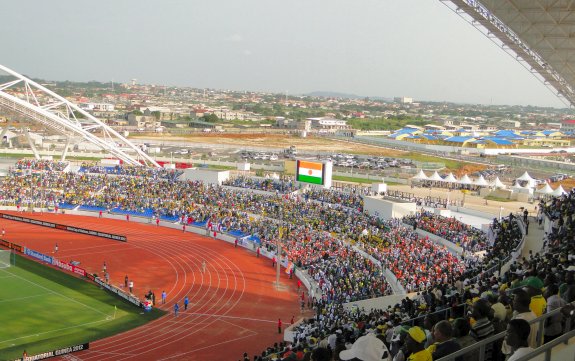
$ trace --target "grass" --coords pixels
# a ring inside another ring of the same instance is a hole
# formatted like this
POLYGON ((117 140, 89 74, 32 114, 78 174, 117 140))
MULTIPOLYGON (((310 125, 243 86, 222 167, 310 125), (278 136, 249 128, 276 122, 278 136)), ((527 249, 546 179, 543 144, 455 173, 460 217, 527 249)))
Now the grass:
POLYGON ((238 168, 236 167, 232 166, 214 165, 210 165, 212 164, 208 165, 208 169, 226 170, 235 170, 238 168))
POLYGON ((485 200, 488 200, 500 202, 512 202, 512 200, 505 198, 498 197, 494 196, 487 196, 486 195, 485 200))
POLYGON ((468 163, 450 159, 443 158, 420 154, 413 152, 406 154, 401 157, 421 162, 438 163, 443 163, 446 168, 453 169, 457 169, 461 168, 468 163))
POLYGON ((341 181, 359 183, 369 183, 369 184, 377 182, 376 180, 372 180, 363 178, 352 177, 340 176, 332 176, 332 180, 337 181, 341 181))
POLYGON ((0 360, 7 360, 21 357, 24 350, 31 355, 77 344, 89 342, 116 334, 142 325, 161 316, 165 312, 155 309, 149 313, 141 314, 142 310, 116 296, 98 288, 96 285, 17 255, 15 267, 0 269, 0 307, 10 312, 0 312, 0 360))
MULTIPOLYGON (((373 179, 360 178, 356 177, 338 176, 332 176, 332 180, 335 181, 341 181, 359 183, 365 184, 366 183, 370 184, 375 183, 381 182, 381 180, 373 179)), ((384 182, 388 185, 399 185, 402 183, 390 182, 386 181, 384 182)))

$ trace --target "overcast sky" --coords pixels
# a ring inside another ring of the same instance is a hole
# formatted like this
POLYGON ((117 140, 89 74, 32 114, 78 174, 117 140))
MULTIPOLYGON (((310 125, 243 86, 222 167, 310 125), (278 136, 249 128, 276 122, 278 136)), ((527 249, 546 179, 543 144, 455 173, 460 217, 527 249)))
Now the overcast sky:
POLYGON ((47 80, 100 81, 127 82, 133 78, 142 83, 224 89, 264 91, 299 94, 315 91, 330 91, 368 96, 408 96, 418 100, 445 101, 488 104, 512 104, 565 107, 552 93, 522 66, 438 0, 95 0, 19 0, 2 2, 0 63, 20 73, 47 80))

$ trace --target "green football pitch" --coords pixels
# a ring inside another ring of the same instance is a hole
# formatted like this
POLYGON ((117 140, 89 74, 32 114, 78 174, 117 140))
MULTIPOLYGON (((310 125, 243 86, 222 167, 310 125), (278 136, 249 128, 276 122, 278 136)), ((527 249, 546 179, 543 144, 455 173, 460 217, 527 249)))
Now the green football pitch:
POLYGON ((9 360, 21 357, 24 350, 31 355, 100 339, 141 325, 162 315, 163 311, 155 310, 144 314, 141 309, 101 289, 95 285, 28 259, 16 255, 15 266, 0 269, 0 360, 9 360))

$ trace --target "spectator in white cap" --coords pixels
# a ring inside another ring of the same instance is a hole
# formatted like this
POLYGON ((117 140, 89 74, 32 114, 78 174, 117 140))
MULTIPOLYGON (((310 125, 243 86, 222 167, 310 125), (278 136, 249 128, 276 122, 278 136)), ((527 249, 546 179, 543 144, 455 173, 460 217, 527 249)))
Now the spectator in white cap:
POLYGON ((383 341, 372 334, 368 334, 357 339, 349 350, 344 350, 339 353, 339 358, 342 360, 350 360, 357 359, 363 361, 378 361, 385 360, 390 361, 389 353, 383 341))

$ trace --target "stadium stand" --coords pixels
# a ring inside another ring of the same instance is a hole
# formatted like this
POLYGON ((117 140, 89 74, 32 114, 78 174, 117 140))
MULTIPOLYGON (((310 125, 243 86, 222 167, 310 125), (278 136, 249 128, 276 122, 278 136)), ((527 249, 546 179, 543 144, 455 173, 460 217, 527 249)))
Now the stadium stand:
MULTIPOLYGON (((121 177, 111 177, 98 173, 98 168, 90 167, 83 173, 62 173, 49 163, 32 164, 22 161, 23 166, 40 170, 27 175, 15 168, 0 184, 2 205, 44 206, 50 203, 96 212, 104 210, 141 217, 156 217, 229 234, 234 237, 247 237, 274 253, 281 227, 284 235, 280 240, 289 260, 308 275, 319 291, 308 301, 316 316, 292 328, 293 342, 277 344, 254 356, 255 360, 297 359, 318 349, 337 353, 368 333, 377 334, 389 350, 391 358, 405 360, 413 350, 405 347, 406 343, 414 326, 422 327, 426 346, 431 354, 443 348, 434 338, 434 326, 441 320, 451 321, 440 326, 444 332, 453 332, 464 351, 479 345, 485 348, 490 359, 501 360, 513 350, 502 344, 502 337, 495 340, 488 337, 503 331, 511 317, 524 317, 540 325, 538 316, 551 318, 536 330, 535 346, 570 332, 575 288, 574 275, 575 191, 539 205, 541 226, 548 225, 542 251, 525 258, 517 256, 524 242, 526 225, 521 218, 512 214, 491 224, 492 243, 481 233, 454 219, 439 217, 425 212, 402 220, 383 220, 362 213, 361 194, 323 190, 285 195, 279 191, 268 195, 240 192, 198 182, 174 182, 174 174, 164 177, 162 172, 154 172, 114 169, 121 177), (384 276, 384 269, 390 270, 405 289, 414 292, 413 297, 406 297, 399 303, 384 310, 349 309, 343 306, 348 302, 391 294, 392 289, 384 276), (462 259, 412 230, 413 224, 454 243, 459 243, 468 251, 462 259), (482 258, 472 253, 479 250, 485 252, 482 258)), ((233 186, 265 190, 294 189, 294 184, 243 180, 233 182, 233 186)))

